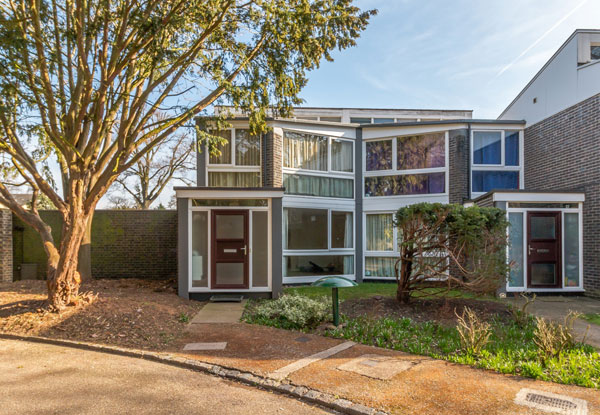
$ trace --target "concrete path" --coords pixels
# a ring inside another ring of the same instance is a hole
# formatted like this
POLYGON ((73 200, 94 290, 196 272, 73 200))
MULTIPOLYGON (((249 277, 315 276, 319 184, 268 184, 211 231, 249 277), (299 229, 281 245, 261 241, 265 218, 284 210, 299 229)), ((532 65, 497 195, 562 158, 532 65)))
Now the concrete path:
POLYGON ((207 303, 194 317, 191 322, 193 324, 220 323, 237 323, 240 321, 244 308, 246 300, 239 302, 223 302, 207 303))
MULTIPOLYGON (((585 314, 600 313, 600 300, 579 296, 538 296, 533 303, 529 306, 528 311, 532 314, 563 323, 565 317, 570 310, 579 312, 585 314)), ((582 319, 580 319, 575 322, 574 328, 581 338, 587 331, 586 343, 600 349, 600 326, 595 324, 590 323, 582 319)), ((518 306, 522 305, 524 301, 522 297, 519 296, 507 299, 507 301, 518 306)))
POLYGON ((143 414, 325 414, 325 411, 279 395, 243 386, 200 373, 139 359, 49 345, 0 339, 0 413, 5 414, 122 414, 126 413, 143 414))

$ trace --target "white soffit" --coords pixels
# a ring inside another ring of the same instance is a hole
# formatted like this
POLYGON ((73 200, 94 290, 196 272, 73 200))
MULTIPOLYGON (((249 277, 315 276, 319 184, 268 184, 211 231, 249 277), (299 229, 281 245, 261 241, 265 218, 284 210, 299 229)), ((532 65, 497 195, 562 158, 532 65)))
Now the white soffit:
POLYGON ((176 190, 176 198, 193 198, 216 199, 254 199, 277 198, 281 198, 285 195, 283 190, 227 190, 205 189, 184 189, 180 190, 176 190))
POLYGON ((543 202, 547 203, 554 202, 567 202, 580 203, 585 201, 585 193, 563 193, 559 192, 555 193, 519 192, 495 192, 493 195, 493 201, 520 202, 543 202))

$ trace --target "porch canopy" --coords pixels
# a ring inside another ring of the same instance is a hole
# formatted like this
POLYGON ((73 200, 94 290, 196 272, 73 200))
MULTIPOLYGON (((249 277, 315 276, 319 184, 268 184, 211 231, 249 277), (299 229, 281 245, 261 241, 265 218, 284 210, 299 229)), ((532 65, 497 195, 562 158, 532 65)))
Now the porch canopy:
POLYGON ((177 200, 178 220, 178 287, 179 295, 186 298, 205 299, 215 294, 240 294, 246 297, 270 297, 278 295, 281 290, 282 280, 282 266, 281 262, 282 250, 282 199, 285 189, 268 187, 252 188, 218 187, 175 187, 177 200))
POLYGON ((511 267, 507 280, 506 292, 583 292, 583 205, 586 195, 580 191, 524 190, 493 190, 465 204, 499 208, 505 211, 510 224, 508 231, 509 245, 507 260, 511 267))

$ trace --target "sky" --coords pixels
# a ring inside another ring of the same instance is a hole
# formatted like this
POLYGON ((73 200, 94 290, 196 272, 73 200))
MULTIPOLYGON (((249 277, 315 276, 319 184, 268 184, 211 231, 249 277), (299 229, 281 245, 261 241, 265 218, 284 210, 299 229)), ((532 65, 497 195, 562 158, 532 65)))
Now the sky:
POLYGON ((334 54, 334 62, 326 62, 318 69, 309 74, 309 83, 301 94, 306 106, 389 108, 446 109, 474 110, 473 117, 495 119, 572 33, 577 28, 589 29, 600 28, 600 0, 357 0, 356 5, 363 9, 377 9, 378 13, 372 20, 355 47, 334 54))

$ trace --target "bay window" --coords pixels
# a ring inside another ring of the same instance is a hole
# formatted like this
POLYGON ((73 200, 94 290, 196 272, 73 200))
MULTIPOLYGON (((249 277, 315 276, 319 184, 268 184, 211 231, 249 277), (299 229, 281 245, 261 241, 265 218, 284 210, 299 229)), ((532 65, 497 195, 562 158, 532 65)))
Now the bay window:
POLYGON ((351 140, 338 138, 298 131, 284 130, 283 135, 283 184, 286 194, 292 195, 335 198, 347 198, 352 199, 354 195, 354 144, 351 140))
POLYGON ((471 162, 471 194, 474 198, 491 190, 501 190, 520 189, 522 180, 522 173, 520 149, 520 131, 488 130, 490 131, 473 131, 471 141, 472 145, 471 162))

